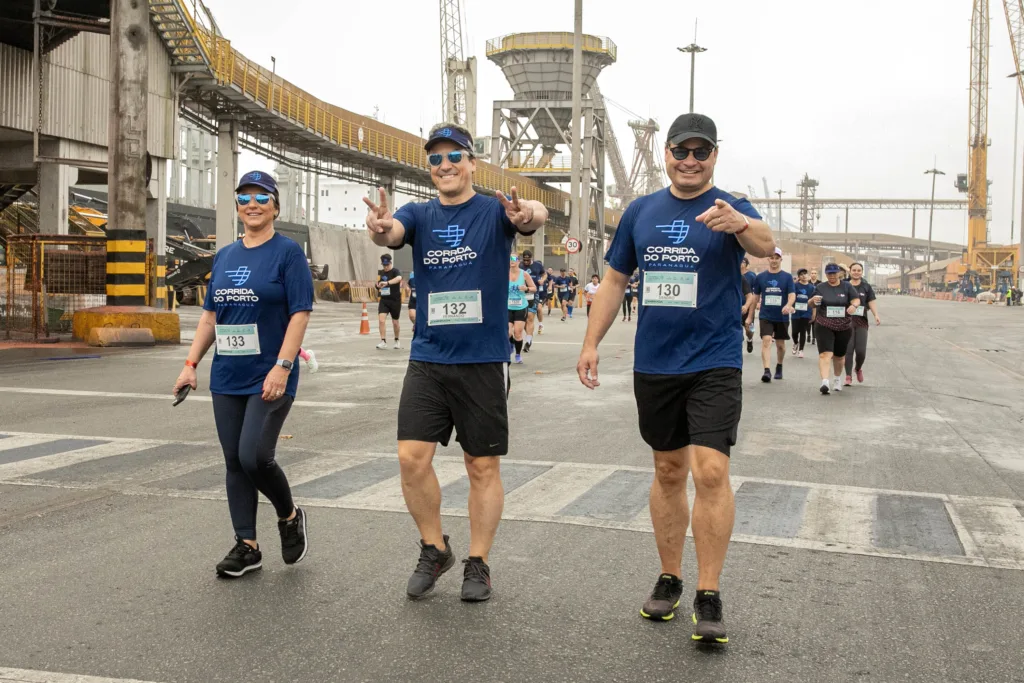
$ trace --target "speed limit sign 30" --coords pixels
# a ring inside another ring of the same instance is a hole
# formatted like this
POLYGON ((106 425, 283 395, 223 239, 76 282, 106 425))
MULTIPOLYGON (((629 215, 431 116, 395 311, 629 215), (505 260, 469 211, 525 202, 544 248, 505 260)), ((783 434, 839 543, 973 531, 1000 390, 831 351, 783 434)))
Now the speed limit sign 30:
POLYGON ((579 239, 573 238, 569 238, 565 244, 566 251, 571 254, 575 254, 580 252, 581 248, 581 243, 579 239))

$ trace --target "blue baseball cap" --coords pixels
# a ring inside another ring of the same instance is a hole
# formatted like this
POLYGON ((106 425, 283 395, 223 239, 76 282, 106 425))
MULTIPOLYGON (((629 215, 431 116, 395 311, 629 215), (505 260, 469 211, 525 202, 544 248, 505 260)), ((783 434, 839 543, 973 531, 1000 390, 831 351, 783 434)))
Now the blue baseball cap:
POLYGON ((429 151, 434 144, 443 140, 447 140, 464 149, 472 153, 474 148, 472 137, 463 132, 451 127, 444 127, 434 131, 424 146, 425 151, 429 151))
POLYGON ((826 274, 835 273, 840 273, 841 269, 838 263, 827 263, 824 270, 826 274))
POLYGON ((277 198, 279 193, 276 181, 271 174, 258 171, 252 171, 243 175, 240 179, 235 191, 236 193, 246 186, 256 186, 266 190, 272 194, 277 198))

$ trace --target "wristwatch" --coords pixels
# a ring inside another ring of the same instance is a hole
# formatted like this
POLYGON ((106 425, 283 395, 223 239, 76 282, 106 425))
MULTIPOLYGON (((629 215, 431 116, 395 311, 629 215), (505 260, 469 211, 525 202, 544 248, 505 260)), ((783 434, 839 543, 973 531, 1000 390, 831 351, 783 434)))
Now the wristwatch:
POLYGON ((276 361, 276 365, 282 367, 287 370, 291 370, 293 367, 293 363, 291 360, 283 359, 279 359, 276 361))

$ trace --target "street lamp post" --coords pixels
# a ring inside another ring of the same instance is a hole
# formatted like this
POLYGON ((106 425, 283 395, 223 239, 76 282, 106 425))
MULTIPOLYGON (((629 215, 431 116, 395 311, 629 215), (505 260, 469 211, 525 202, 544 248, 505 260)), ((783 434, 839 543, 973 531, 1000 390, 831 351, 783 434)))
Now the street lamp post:
POLYGON ((783 229, 782 208, 782 195, 786 192, 780 187, 781 188, 775 191, 779 198, 778 213, 778 226, 777 228, 780 233, 783 229))
POLYGON ((694 42, 687 46, 677 48, 680 52, 689 53, 691 58, 690 96, 689 105, 689 112, 694 113, 694 92, 695 70, 695 57, 697 53, 704 52, 708 49, 700 46, 696 42, 696 21, 695 23, 695 33, 694 42))
POLYGON ((928 247, 925 276, 926 287, 930 288, 931 271, 930 267, 932 259, 932 235, 936 180, 937 175, 945 175, 945 173, 933 167, 923 173, 932 175, 931 201, 929 213, 928 242, 928 247))

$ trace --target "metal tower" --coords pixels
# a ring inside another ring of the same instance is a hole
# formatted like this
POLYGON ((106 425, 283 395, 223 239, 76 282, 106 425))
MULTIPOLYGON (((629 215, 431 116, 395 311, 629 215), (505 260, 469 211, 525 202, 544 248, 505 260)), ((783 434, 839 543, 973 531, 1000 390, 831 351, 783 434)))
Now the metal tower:
POLYGON ((815 198, 818 181, 810 178, 806 172, 804 178, 798 183, 797 190, 797 194, 800 201, 800 232, 805 233, 813 232, 814 223, 816 212, 815 198))
POLYGON ((664 172, 661 164, 656 134, 661 129, 654 119, 641 120, 630 120, 628 124, 634 134, 634 155, 629 179, 629 183, 637 196, 650 194, 665 187, 664 172))
MULTIPOLYGON (((622 200, 623 205, 628 205, 636 196, 636 192, 626 173, 624 162, 619 145, 611 124, 610 118, 608 116, 606 130, 606 146, 613 175, 615 182, 614 191, 611 195, 622 200)), ((590 95, 598 107, 608 111, 596 80, 591 88, 590 95)))
POLYGON ((457 123, 467 128, 475 138, 476 132, 476 57, 464 58, 461 0, 440 0, 440 36, 442 67, 442 114, 443 120, 457 123))

